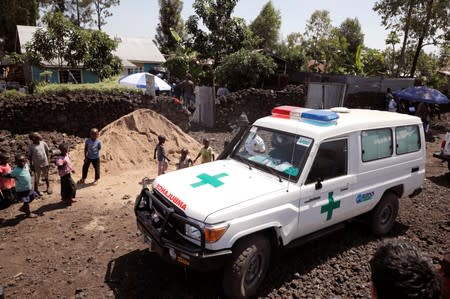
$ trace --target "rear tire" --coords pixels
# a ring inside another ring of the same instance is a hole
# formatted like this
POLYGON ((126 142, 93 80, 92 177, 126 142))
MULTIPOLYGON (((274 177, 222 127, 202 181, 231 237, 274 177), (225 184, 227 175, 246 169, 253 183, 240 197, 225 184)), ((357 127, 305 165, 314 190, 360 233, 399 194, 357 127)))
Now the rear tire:
POLYGON ((250 236, 238 241, 238 242, 233 248, 233 252, 229 261, 225 266, 224 272, 223 285, 225 295, 229 298, 250 298, 256 296, 258 290, 262 283, 269 268, 271 255, 271 242, 263 235, 259 234, 250 236))
POLYGON ((380 201, 370 213, 370 218, 369 223, 372 231, 375 235, 380 236, 387 234, 392 228, 395 222, 398 212, 399 208, 398 197, 395 193, 387 191, 382 197, 380 201))

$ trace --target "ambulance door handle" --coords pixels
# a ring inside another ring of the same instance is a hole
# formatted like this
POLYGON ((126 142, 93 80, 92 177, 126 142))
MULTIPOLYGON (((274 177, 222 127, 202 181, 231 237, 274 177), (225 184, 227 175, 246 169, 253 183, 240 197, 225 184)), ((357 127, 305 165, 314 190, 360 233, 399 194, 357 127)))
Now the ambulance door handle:
POLYGON ((348 185, 347 187, 343 187, 339 190, 342 191, 340 192, 345 191, 349 189, 348 185))
POLYGON ((307 203, 320 199, 320 196, 315 197, 311 198, 304 202, 307 203))
POLYGON ((413 173, 419 171, 419 167, 413 167, 411 171, 413 173))

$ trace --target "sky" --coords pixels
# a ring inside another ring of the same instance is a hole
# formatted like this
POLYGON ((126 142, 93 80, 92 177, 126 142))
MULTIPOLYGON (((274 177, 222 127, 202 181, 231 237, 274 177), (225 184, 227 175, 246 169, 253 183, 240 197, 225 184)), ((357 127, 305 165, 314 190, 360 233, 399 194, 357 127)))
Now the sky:
MULTIPOLYGON (((381 17, 372 9, 376 1, 370 0, 316 0, 312 1, 300 0, 272 0, 272 3, 276 9, 280 11, 282 23, 280 31, 281 39, 293 32, 297 32, 304 33, 305 27, 307 21, 315 10, 329 10, 333 26, 338 26, 347 18, 353 18, 357 17, 361 25, 361 28, 365 36, 364 43, 367 47, 381 49, 385 49, 385 40, 388 33, 381 24, 381 17)), ((159 0, 121 0, 120 5, 111 9, 113 16, 106 19, 107 23, 102 29, 112 36, 116 35, 120 35, 132 37, 149 37, 153 39, 156 33, 156 28, 159 21, 159 0)), ((255 19, 268 0, 240 0, 237 5, 234 11, 233 16, 244 18, 249 25, 255 19)), ((192 7, 193 0, 183 0, 182 19, 187 20, 189 16, 194 14, 192 7)))

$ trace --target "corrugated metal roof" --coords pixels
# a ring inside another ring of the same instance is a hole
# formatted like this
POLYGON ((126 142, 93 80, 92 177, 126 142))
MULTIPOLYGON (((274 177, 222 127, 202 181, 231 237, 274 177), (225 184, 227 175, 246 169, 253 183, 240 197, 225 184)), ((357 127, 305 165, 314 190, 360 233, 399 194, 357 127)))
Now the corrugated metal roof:
POLYGON ((118 47, 116 51, 116 55, 131 62, 150 63, 162 63, 166 61, 164 57, 150 38, 136 38, 119 36, 114 38, 119 42, 118 47))
MULTIPOLYGON (((164 57, 150 38, 137 38, 120 36, 112 37, 119 42, 118 47, 114 54, 131 66, 133 62, 146 63, 154 63, 159 64, 166 61, 164 57)), ((38 28, 41 27, 17 25, 17 32, 18 34, 21 52, 25 52, 25 45, 32 40, 33 35, 38 28)))

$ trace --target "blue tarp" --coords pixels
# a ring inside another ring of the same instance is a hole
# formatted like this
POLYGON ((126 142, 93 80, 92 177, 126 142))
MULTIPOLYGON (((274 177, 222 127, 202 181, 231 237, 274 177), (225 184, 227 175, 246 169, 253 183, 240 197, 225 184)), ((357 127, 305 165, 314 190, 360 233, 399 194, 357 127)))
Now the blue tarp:
POLYGON ((405 100, 412 101, 429 103, 434 104, 448 104, 449 100, 446 96, 436 89, 428 88, 424 86, 414 86, 416 87, 411 87, 398 91, 393 92, 394 96, 401 100, 405 100))

